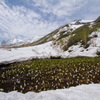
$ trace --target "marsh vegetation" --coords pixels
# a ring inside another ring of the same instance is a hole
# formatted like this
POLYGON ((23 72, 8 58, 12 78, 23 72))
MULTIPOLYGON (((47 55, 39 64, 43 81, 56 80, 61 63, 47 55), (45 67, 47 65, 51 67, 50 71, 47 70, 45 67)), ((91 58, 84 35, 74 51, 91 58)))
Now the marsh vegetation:
POLYGON ((6 92, 15 91, 26 93, 26 92, 31 91, 37 92, 49 90, 61 89, 68 88, 72 86, 75 86, 83 84, 96 83, 100 83, 100 58, 71 58, 67 59, 47 59, 37 60, 33 60, 18 62, 10 64, 4 65, 0 65, 0 91, 6 92))

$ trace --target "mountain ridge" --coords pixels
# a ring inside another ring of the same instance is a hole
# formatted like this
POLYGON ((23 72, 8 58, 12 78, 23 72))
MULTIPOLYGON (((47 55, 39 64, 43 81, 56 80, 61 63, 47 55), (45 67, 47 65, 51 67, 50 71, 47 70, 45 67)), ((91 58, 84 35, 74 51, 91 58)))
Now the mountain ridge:
MULTIPOLYGON (((51 37, 56 34, 58 31, 66 26, 68 26, 70 24, 71 25, 76 25, 81 24, 79 25, 89 23, 94 20, 75 20, 69 23, 69 24, 64 24, 66 25, 61 26, 57 29, 48 34, 44 36, 39 36, 35 37, 32 39, 28 39, 24 40, 20 39, 13 38, 15 39, 5 41, 5 39, 4 42, 6 42, 7 47, 8 46, 12 46, 12 47, 16 46, 19 47, 20 45, 20 47, 24 45, 25 47, 28 46, 37 45, 47 42, 51 41, 55 38, 51 37), (12 42, 15 40, 16 40, 16 42, 12 42), (30 42, 30 40, 31 40, 31 41, 30 42)), ((2 40, 2 42, 3 42, 3 41, 2 40)), ((1 44, 2 46, 2 43, 1 44)))
POLYGON ((55 30, 49 34, 30 44, 13 47, 9 48, 5 47, 1 49, 0 50, 0 63, 5 62, 13 62, 25 60, 36 58, 41 59, 55 57, 67 58, 74 57, 79 57, 77 56, 84 57, 99 57, 100 55, 100 24, 99 20, 95 22, 96 21, 89 21, 77 20, 79 21, 74 21, 59 28, 55 30))

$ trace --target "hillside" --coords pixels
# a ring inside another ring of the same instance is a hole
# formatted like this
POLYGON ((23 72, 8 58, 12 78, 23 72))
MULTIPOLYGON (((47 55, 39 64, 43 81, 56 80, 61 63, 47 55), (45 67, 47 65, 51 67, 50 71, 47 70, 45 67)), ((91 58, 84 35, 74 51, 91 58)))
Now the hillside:
POLYGON ((57 49, 61 50, 65 53, 66 57, 72 57, 73 54, 73 58, 75 56, 93 56, 100 55, 100 27, 100 17, 98 17, 95 21, 83 20, 76 20, 72 22, 70 22, 70 23, 63 26, 44 37, 34 43, 36 45, 37 45, 48 42, 48 41, 52 41, 53 42, 53 46, 57 49), (77 53, 76 51, 77 49, 77 53))
MULTIPOLYGON (((23 44, 23 45, 18 42, 18 45, 9 46, 5 46, 5 44, 3 48, 0 48, 0 100, 34 100, 48 100, 46 99, 53 100, 74 100, 72 99, 79 100, 91 100, 89 99, 99 100, 100 96, 100 63, 100 17, 98 17, 95 21, 83 20, 76 20, 59 28, 47 35, 34 42, 28 42, 28 44, 23 44), (59 59, 61 58, 67 58, 65 59, 59 59)), ((15 42, 10 41, 13 43, 15 42)), ((14 43, 17 44, 17 42, 14 43)))
POLYGON ((18 46, 17 48, 5 47, 1 49, 0 50, 0 62, 9 62, 20 61, 35 58, 49 58, 53 56, 55 57, 59 57, 59 56, 63 58, 75 57, 79 56, 95 57, 100 56, 100 21, 98 17, 95 21, 83 20, 76 20, 59 28, 47 35, 34 42, 30 44, 20 45, 20 49, 18 46))
POLYGON ((99 19, 98 17, 95 21, 87 20, 88 21, 84 20, 76 20, 59 28, 54 31, 51 33, 42 38, 35 42, 33 44, 37 45, 48 42, 49 41, 53 41, 54 46, 55 45, 58 45, 65 51, 71 46, 78 43, 79 41, 83 46, 87 47, 88 44, 89 46, 88 41, 94 38, 95 37, 98 37, 99 39, 99 33, 96 33, 97 30, 99 32, 100 25, 99 20, 99 19), (94 37, 90 37, 89 36, 91 33, 92 35, 92 32, 95 32, 95 33, 94 37))
POLYGON ((72 22, 63 26, 61 26, 61 27, 57 29, 45 36, 38 40, 34 42, 33 41, 33 45, 37 45, 51 41, 53 41, 60 40, 60 39, 68 36, 68 34, 69 34, 78 28, 86 24, 92 23, 91 22, 91 20, 86 20, 88 21, 84 20, 76 20, 72 22))

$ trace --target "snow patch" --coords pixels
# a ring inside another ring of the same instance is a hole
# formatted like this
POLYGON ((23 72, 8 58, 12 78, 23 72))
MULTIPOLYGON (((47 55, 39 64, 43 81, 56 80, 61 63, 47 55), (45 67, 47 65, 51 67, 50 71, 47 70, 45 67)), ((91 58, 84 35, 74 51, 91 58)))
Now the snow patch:
POLYGON ((82 24, 78 25, 73 25, 69 26, 72 27, 70 28, 74 30, 84 25, 82 24))
POLYGON ((91 23, 95 20, 82 20, 79 22, 84 23, 90 23, 91 21, 91 23))
POLYGON ((7 93, 1 92, 0 93, 0 100, 100 100, 100 84, 90 84, 88 85, 81 85, 76 87, 72 87, 68 89, 60 89, 56 90, 44 91, 39 93, 29 92, 25 94, 20 93, 15 91, 7 93))
POLYGON ((52 42, 48 42, 40 45, 30 47, 26 47, 14 49, 14 48, 9 51, 4 49, 0 49, 0 62, 6 62, 4 61, 10 62, 19 61, 35 58, 50 58, 50 56, 56 56, 60 55, 59 51, 55 50, 53 46, 52 47, 52 42))
POLYGON ((5 45, 10 46, 19 46, 24 44, 28 44, 33 42, 36 41, 42 37, 44 36, 34 36, 33 38, 29 39, 22 39, 24 40, 20 39, 14 39, 6 41, 4 41, 1 43, 5 42, 5 45))
POLYGON ((90 43, 92 47, 100 47, 100 29, 99 29, 96 31, 91 33, 89 36, 89 37, 93 38, 88 42, 90 43))

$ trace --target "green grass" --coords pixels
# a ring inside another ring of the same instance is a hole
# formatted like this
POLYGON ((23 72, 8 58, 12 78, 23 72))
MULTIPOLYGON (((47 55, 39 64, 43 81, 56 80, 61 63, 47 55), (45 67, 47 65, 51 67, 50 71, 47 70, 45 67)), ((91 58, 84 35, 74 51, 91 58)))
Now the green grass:
POLYGON ((71 36, 69 40, 67 45, 66 43, 65 49, 63 50, 66 50, 71 46, 77 43, 77 42, 81 42, 83 46, 84 45, 86 48, 87 42, 88 42, 90 38, 88 37, 90 33, 91 34, 93 32, 98 30, 99 27, 100 29, 100 23, 92 25, 92 28, 89 27, 89 23, 88 25, 83 25, 85 26, 80 27, 71 33, 70 32, 71 36))
POLYGON ((88 40, 88 36, 90 33, 90 27, 89 29, 88 25, 84 25, 86 26, 83 26, 77 29, 73 32, 72 31, 72 36, 71 36, 67 45, 69 47, 78 42, 82 40, 82 42, 85 46, 86 45, 88 40), (74 34, 74 35, 73 36, 73 34, 74 34))
POLYGON ((25 93, 29 91, 40 92, 40 91, 51 90, 59 89, 68 88, 72 86, 76 86, 80 84, 98 83, 100 82, 100 58, 72 58, 68 59, 50 59, 36 60, 32 60, 20 62, 10 64, 6 65, 0 65, 0 90, 4 91, 5 92, 14 91, 14 90, 25 93))
POLYGON ((64 30, 62 33, 61 31, 59 38, 56 40, 60 40, 64 38, 69 36, 70 34, 68 31, 65 35, 63 32, 65 32, 64 30))

